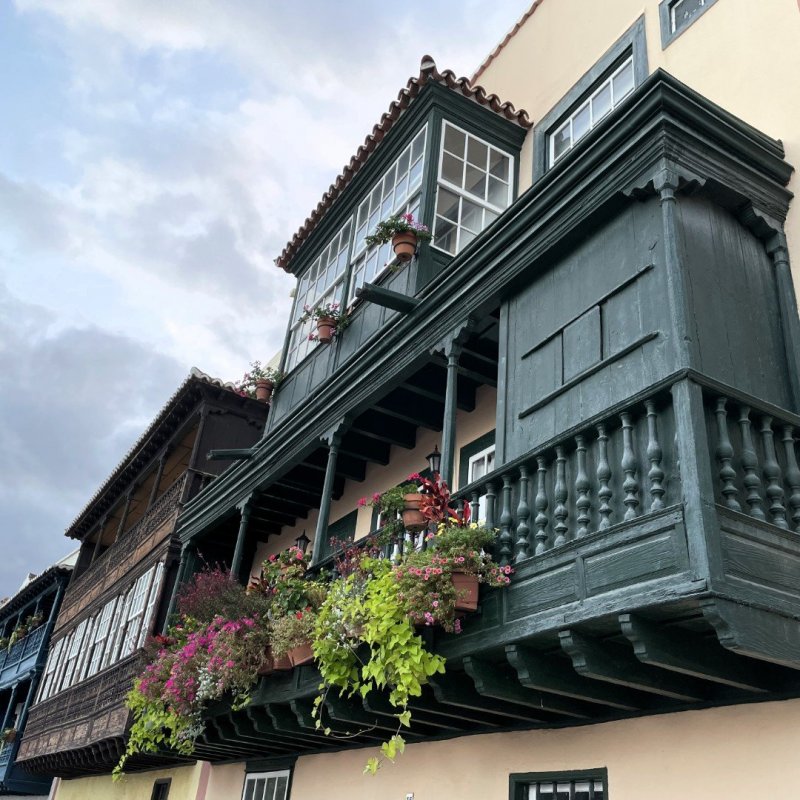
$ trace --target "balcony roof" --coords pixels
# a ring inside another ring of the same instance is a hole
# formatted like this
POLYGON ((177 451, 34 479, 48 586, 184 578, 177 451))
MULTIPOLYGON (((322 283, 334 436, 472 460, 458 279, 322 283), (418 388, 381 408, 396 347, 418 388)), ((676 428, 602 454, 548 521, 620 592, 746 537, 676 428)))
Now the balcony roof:
POLYGON ((488 94, 483 87, 471 83, 470 79, 463 77, 459 78, 450 70, 439 72, 432 57, 425 54, 421 60, 419 76, 411 77, 376 125, 322 198, 318 204, 275 260, 275 264, 289 273, 289 264, 305 241, 315 229, 322 218, 373 154, 389 131, 428 84, 438 84, 473 101, 525 129, 531 128, 533 124, 525 110, 517 110, 511 102, 504 102, 495 94, 488 94))
POLYGON ((130 483, 151 460, 169 437, 191 414, 200 395, 196 393, 203 388, 215 388, 240 399, 242 403, 263 406, 261 402, 239 395, 232 384, 212 377, 193 366, 190 373, 156 415, 151 423, 133 445, 65 531, 66 536, 81 539, 95 522, 97 515, 91 513, 104 496, 108 498, 107 509, 130 483))

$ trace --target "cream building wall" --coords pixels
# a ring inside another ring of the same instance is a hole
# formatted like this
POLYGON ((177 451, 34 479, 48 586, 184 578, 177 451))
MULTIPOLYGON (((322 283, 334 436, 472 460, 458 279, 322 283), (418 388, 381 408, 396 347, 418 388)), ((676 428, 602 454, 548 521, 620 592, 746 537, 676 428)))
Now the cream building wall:
MULTIPOLYGON (((649 71, 663 68, 695 90, 772 137, 783 141, 787 161, 800 169, 800 7, 797 0, 718 0, 662 50, 658 0, 540 0, 534 12, 475 80, 485 88, 527 110, 534 123, 545 116, 638 18, 644 14, 649 71)), ((786 223, 796 286, 800 280, 800 206, 795 200, 786 223)), ((520 191, 531 186, 533 132, 528 133, 520 166, 520 191)), ((788 188, 798 193, 798 179, 796 172, 788 188)))
MULTIPOLYGON (((711 800, 800 796, 800 699, 670 714, 571 728, 470 736, 409 746, 394 764, 385 764, 374 777, 361 775, 365 760, 374 753, 367 749, 304 757, 296 762, 290 800, 404 800, 413 793, 413 800, 509 800, 509 774, 608 768, 608 800, 711 800)), ((224 800, 209 795, 208 800, 224 800)))
MULTIPOLYGON (((420 472, 427 466, 426 455, 433 450, 434 445, 441 446, 441 432, 419 429, 415 448, 409 449, 392 446, 388 465, 368 464, 364 482, 347 481, 342 497, 331 504, 330 521, 334 522, 358 508, 356 538, 361 538, 369 533, 371 528, 372 510, 370 506, 358 507, 358 501, 363 497, 370 498, 373 493, 383 491, 400 483, 411 473, 420 472)), ((458 411, 456 419, 456 436, 454 486, 459 486, 460 479, 458 467, 460 449, 496 427, 496 389, 485 386, 478 389, 475 408, 472 412, 458 411)), ((284 528, 279 537, 272 538, 258 547, 251 566, 251 576, 257 576, 266 557, 292 545, 304 530, 313 541, 317 520, 317 511, 311 511, 307 519, 298 520, 296 526, 284 528)))
MULTIPOLYGON (((56 779, 56 784, 51 794, 52 800, 146 800, 150 799, 155 780, 163 778, 171 778, 169 800, 204 800, 205 792, 199 793, 205 776, 210 766, 201 761, 192 765, 173 769, 157 770, 127 774, 120 781, 114 782, 110 775, 86 777, 72 780, 56 779)), ((241 793, 241 780, 238 794, 229 796, 238 799, 241 793)))

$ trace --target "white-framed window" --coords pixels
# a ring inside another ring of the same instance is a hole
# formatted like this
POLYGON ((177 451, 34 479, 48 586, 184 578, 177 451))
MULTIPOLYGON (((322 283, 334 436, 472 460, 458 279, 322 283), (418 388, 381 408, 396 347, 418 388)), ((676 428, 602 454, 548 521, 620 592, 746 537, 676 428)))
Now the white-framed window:
POLYGON ((88 665, 87 676, 91 676, 95 674, 99 671, 102 661, 104 651, 111 628, 111 622, 113 618, 115 609, 119 598, 116 597, 105 604, 99 616, 98 622, 92 642, 88 659, 88 665))
POLYGON ((99 612, 87 620, 87 627, 85 632, 83 644, 72 682, 77 683, 84 679, 88 670, 90 662, 91 650, 93 645, 96 629, 100 621, 101 612, 99 612))
POLYGON ((513 157, 483 140, 448 122, 444 122, 440 150, 433 245, 439 249, 454 255, 465 247, 509 206, 512 200, 513 157))
POLYGON ((669 11, 670 29, 672 33, 676 33, 691 23, 693 17, 702 11, 706 5, 706 0, 673 0, 669 6, 669 11))
POLYGON ((267 772, 251 773, 246 774, 242 796, 242 800, 287 800, 290 770, 279 770, 267 772))
POLYGON ((59 639, 53 646, 48 656, 42 681, 39 689, 37 702, 41 700, 45 699, 49 696, 51 687, 64 643, 64 639, 59 639))
POLYGON ((394 258, 390 243, 368 249, 364 239, 374 232, 379 222, 399 213, 411 213, 417 221, 419 215, 420 195, 424 169, 427 126, 425 126, 415 136, 358 207, 354 239, 349 302, 354 302, 356 289, 375 279, 394 258))
POLYGON ((538 781, 529 785, 527 796, 528 800, 605 800, 606 796, 604 784, 601 778, 583 778, 574 780, 556 780, 538 781))
POLYGON ((144 643, 149 631, 153 615, 159 594, 163 571, 164 564, 160 562, 156 565, 155 574, 150 589, 143 619, 137 643, 137 647, 141 647, 144 643))
POLYGON ((65 663, 62 683, 61 688, 65 688, 72 685, 73 678, 81 651, 86 630, 88 624, 88 620, 83 620, 77 627, 71 635, 68 654, 65 663))
POLYGON ((128 607, 133 593, 133 586, 118 596, 110 632, 106 642, 106 647, 102 658, 101 669, 103 669, 116 661, 118 656, 124 631, 124 620, 126 619, 128 607))
POLYGON ((292 327, 290 331, 287 355, 284 368, 288 372, 306 357, 315 344, 308 340, 312 331, 313 321, 300 322, 305 306, 313 307, 330 303, 342 302, 342 291, 348 260, 352 223, 352 217, 344 225, 300 279, 296 293, 292 327))
MULTIPOLYGON (((468 458, 468 478, 467 483, 470 484, 481 479, 494 470, 495 460, 495 444, 468 458)), ((479 497, 479 509, 477 522, 485 522, 486 518, 486 498, 484 494, 479 497)))
POLYGON ((634 90, 634 74, 633 55, 627 58, 594 88, 590 96, 581 102, 577 108, 548 135, 549 166, 553 165, 570 150, 626 97, 634 90))
POLYGON ((152 568, 138 578, 134 586, 131 600, 128 607, 128 612, 126 616, 120 658, 124 658, 132 653, 137 645, 140 628, 143 619, 148 592, 155 568, 152 568))

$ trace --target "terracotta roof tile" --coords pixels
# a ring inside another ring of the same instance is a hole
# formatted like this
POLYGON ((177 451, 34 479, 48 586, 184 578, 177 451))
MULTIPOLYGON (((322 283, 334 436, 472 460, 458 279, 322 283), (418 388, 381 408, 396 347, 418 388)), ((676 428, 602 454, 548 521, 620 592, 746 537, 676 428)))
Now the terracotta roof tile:
POLYGON ((421 60, 419 77, 411 77, 373 129, 334 182, 323 195, 319 203, 275 260, 276 265, 287 271, 290 262, 324 215, 355 176, 381 141, 421 91, 427 83, 437 83, 474 101, 526 129, 533 125, 526 111, 516 109, 511 102, 503 102, 496 94, 488 94, 483 87, 473 85, 469 79, 463 77, 459 78, 450 70, 439 72, 432 57, 425 55, 421 60))

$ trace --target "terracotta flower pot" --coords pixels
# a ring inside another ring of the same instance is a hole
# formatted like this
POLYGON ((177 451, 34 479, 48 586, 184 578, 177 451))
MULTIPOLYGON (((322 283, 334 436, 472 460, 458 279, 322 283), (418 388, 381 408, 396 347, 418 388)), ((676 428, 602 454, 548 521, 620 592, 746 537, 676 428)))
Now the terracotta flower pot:
POLYGON ((255 389, 256 399, 267 404, 270 400, 275 387, 273 381, 266 379, 258 379, 255 384, 255 389))
POLYGON ((322 343, 327 343, 331 342, 334 336, 336 328, 336 323, 334 319, 330 317, 319 317, 316 321, 318 340, 322 343))
POLYGON ((287 653, 286 655, 279 657, 274 657, 273 662, 274 670, 279 671, 287 671, 292 669, 292 663, 287 653))
POLYGON ((415 233, 411 231, 395 233, 392 239, 392 246, 397 259, 401 262, 407 262, 412 259, 416 251, 417 241, 417 237, 415 233))
POLYGON ((402 513, 403 524, 405 529, 410 532, 418 532, 426 528, 427 522, 420 510, 420 502, 423 496, 417 492, 404 495, 405 506, 402 513))
POLYGON ((294 648, 290 649, 287 654, 291 662, 292 666, 298 666, 310 663, 313 661, 313 651, 310 643, 304 643, 294 648))
POLYGON ((456 602, 455 607, 457 611, 476 611, 478 603, 479 584, 478 577, 475 575, 454 571, 451 577, 456 593, 456 602))
POLYGON ((269 646, 266 651, 264 660, 257 674, 260 676, 265 676, 275 672, 275 661, 272 656, 269 646))

